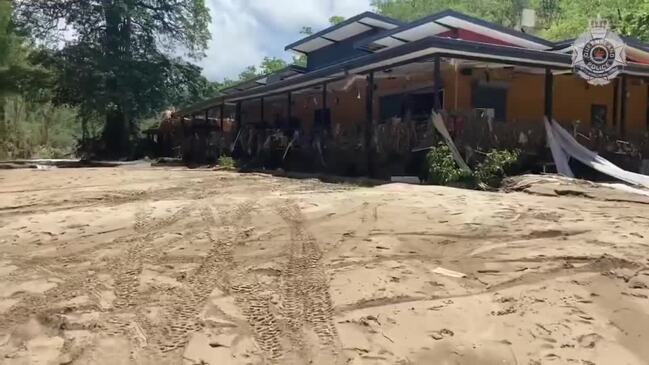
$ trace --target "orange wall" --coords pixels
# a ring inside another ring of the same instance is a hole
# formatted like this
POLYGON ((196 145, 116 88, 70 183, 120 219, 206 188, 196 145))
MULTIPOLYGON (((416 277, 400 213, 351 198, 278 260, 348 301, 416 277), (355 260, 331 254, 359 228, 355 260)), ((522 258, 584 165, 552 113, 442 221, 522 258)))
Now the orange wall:
POLYGON ((641 83, 640 80, 634 79, 629 79, 627 84, 629 93, 627 115, 627 131, 647 131, 647 120, 648 94, 648 85, 645 83, 641 83))
MULTIPOLYGON (((465 76, 446 64, 442 71, 443 85, 445 91, 444 110, 451 112, 467 112, 472 109, 471 96, 474 85, 479 82, 497 84, 508 89, 507 112, 507 122, 542 122, 544 115, 544 74, 532 74, 500 69, 475 69, 472 74, 465 76)), ((607 118, 607 126, 613 126, 614 114, 614 83, 602 87, 588 85, 585 81, 574 75, 555 75, 554 82, 553 113, 556 120, 566 122, 579 120, 585 125, 591 125, 591 106, 595 104, 606 105, 608 113, 607 118)), ((333 126, 348 129, 365 122, 365 105, 366 83, 360 80, 350 87, 348 91, 328 91, 328 105, 331 110, 333 126)), ((423 72, 408 78, 400 77, 393 79, 377 78, 374 105, 374 120, 378 121, 380 117, 380 97, 433 86, 432 69, 430 73, 423 72)), ((648 85, 640 80, 628 78, 627 131, 647 131, 646 113, 648 104, 648 85)), ((314 90, 309 94, 294 95, 293 116, 301 120, 307 132, 312 126, 315 110, 321 108, 322 102, 321 91, 314 90)), ((244 105, 244 122, 256 122, 259 118, 259 103, 247 101, 244 105)), ((273 108, 266 106, 266 120, 273 122, 273 108)), ((285 109, 280 112, 285 114, 285 109)))
POLYGON ((567 122, 570 121, 580 121, 585 125, 590 126, 592 121, 591 110, 592 105, 607 105, 607 125, 613 126, 615 97, 614 94, 614 83, 604 86, 593 86, 588 84, 585 80, 573 75, 559 75, 555 76, 554 87, 554 117, 559 121, 567 122))
POLYGON ((539 122, 543 120, 545 105, 544 101, 545 97, 544 89, 545 83, 544 75, 536 75, 520 73, 512 73, 511 85, 508 92, 507 109, 507 114, 508 122, 539 122))

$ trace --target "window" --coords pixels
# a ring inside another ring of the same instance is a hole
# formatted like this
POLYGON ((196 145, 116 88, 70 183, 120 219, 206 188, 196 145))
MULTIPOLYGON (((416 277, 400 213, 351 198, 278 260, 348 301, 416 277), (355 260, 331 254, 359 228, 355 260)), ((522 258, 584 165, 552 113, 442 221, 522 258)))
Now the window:
POLYGON ((598 128, 602 128, 606 127, 607 123, 607 106, 603 105, 593 104, 591 107, 591 122, 592 126, 598 128))
POLYGON ((380 123, 386 122, 392 118, 402 118, 405 113, 405 103, 404 105, 405 98, 405 94, 395 94, 381 97, 379 103, 380 101, 380 123))
MULTIPOLYGON (((397 94, 384 96, 380 98, 380 123, 386 122, 391 118, 404 118, 409 110, 413 121, 428 120, 434 107, 434 93, 428 92, 397 94)), ((440 104, 443 108, 444 102, 444 90, 440 90, 440 104)))
POLYGON ((494 109, 495 113, 495 120, 501 122, 505 122, 507 116, 506 112, 507 108, 507 89, 499 87, 476 85, 473 87, 472 98, 472 107, 478 109, 494 109))

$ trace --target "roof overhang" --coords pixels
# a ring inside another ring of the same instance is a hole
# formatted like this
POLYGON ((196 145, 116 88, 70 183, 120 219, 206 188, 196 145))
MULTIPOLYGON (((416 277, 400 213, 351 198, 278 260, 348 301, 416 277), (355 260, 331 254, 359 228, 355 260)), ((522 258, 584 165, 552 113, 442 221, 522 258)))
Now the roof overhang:
MULTIPOLYGON (((215 105, 223 101, 234 102, 297 90, 344 78, 350 75, 366 73, 413 62, 419 62, 423 60, 429 60, 436 55, 449 58, 458 58, 505 64, 566 70, 571 69, 571 59, 569 55, 504 46, 499 46, 475 42, 439 37, 428 37, 421 40, 409 43, 380 53, 370 54, 276 83, 220 97, 215 105)), ((196 107, 191 107, 181 113, 192 112, 196 107)))
MULTIPOLYGON (((368 73, 415 62, 429 62, 436 56, 454 59, 470 60, 501 65, 508 65, 541 69, 549 69, 559 72, 572 72, 572 59, 570 54, 497 45, 433 36, 409 43, 377 53, 369 54, 305 74, 300 75, 271 84, 217 97, 190 107, 180 111, 178 115, 188 115, 225 102, 230 103, 290 92, 316 86, 325 82, 331 82, 343 79, 351 75, 368 73)), ((649 65, 631 64, 624 67, 622 74, 644 77, 649 77, 649 65)))
POLYGON ((306 72, 304 67, 293 65, 292 65, 268 75, 261 75, 252 79, 230 86, 221 90, 221 93, 226 94, 230 94, 239 92, 274 83, 275 82, 291 78, 306 72))
POLYGON ((365 12, 326 29, 311 35, 298 41, 286 46, 285 50, 292 50, 301 53, 309 53, 374 29, 380 29, 387 30, 396 28, 404 24, 394 19, 381 16, 371 12, 365 12))
POLYGON ((431 36, 435 36, 452 30, 461 29, 486 36, 518 47, 539 50, 548 50, 554 47, 554 43, 531 35, 450 10, 447 10, 391 30, 382 33, 358 43, 357 47, 372 51, 381 51, 431 36))
MULTIPOLYGON (((626 45, 626 55, 629 62, 636 63, 649 64, 649 45, 630 37, 621 37, 626 45)), ((571 54, 573 53, 575 39, 558 42, 556 44, 552 51, 563 53, 571 54)))

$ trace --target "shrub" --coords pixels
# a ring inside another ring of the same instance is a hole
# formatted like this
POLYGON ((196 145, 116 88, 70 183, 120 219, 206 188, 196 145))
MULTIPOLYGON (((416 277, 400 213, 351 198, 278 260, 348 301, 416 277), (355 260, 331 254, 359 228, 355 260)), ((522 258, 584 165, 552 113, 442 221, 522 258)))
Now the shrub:
POLYGON ((487 154, 483 162, 476 167, 474 174, 477 180, 491 187, 500 187, 502 180, 506 177, 508 170, 518 162, 520 153, 518 150, 493 150, 487 154))
POLYGON ((236 167, 236 162, 232 157, 226 156, 220 156, 218 160, 218 165, 223 168, 231 169, 235 169, 236 167))
POLYGON ((436 185, 444 185, 455 184, 461 182, 466 182, 471 179, 471 173, 460 168, 453 158, 450 148, 445 143, 440 142, 437 147, 432 148, 426 157, 428 173, 428 183, 436 185))
POLYGON ((426 164, 428 175, 428 183, 436 185, 448 185, 461 186, 471 188, 475 188, 479 187, 484 188, 487 186, 496 188, 500 186, 507 173, 519 160, 519 151, 501 150, 493 150, 485 155, 485 159, 475 167, 473 172, 462 170, 457 164, 454 159, 450 149, 445 143, 441 142, 426 155, 426 164))

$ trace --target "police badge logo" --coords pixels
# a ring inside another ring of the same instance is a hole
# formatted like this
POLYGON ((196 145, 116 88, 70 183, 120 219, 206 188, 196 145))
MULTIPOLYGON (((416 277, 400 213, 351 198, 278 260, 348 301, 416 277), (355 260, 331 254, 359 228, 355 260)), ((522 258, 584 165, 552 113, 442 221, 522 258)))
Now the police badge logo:
POLYGON ((574 44, 573 57, 573 67, 576 73, 587 81, 590 85, 606 85, 618 76, 622 68, 626 63, 625 43, 618 35, 610 31, 608 26, 608 22, 599 19, 591 23, 591 30, 585 33, 576 40, 574 44))

